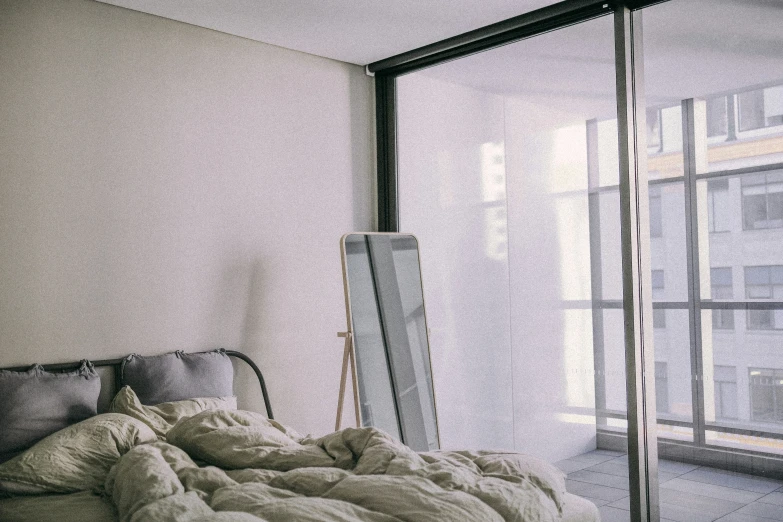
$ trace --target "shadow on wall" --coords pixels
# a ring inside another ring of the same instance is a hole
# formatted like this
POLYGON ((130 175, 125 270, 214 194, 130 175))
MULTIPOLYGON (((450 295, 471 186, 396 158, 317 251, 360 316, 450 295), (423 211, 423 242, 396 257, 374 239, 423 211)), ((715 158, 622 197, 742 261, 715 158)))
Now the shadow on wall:
MULTIPOLYGON (((244 275, 244 287, 238 289, 237 295, 242 295, 243 288, 246 289, 245 315, 240 329, 241 335, 238 341, 237 349, 251 357, 259 367, 264 375, 274 413, 275 403, 275 389, 268 383, 270 375, 265 359, 262 355, 263 337, 264 333, 269 331, 271 323, 267 320, 268 314, 263 312, 270 307, 265 301, 268 296, 268 292, 264 292, 264 272, 262 261, 257 259, 240 272, 244 275)), ((263 400, 259 384, 255 375, 245 363, 235 364, 235 390, 242 390, 238 397, 238 408, 251 411, 264 412, 263 400)))

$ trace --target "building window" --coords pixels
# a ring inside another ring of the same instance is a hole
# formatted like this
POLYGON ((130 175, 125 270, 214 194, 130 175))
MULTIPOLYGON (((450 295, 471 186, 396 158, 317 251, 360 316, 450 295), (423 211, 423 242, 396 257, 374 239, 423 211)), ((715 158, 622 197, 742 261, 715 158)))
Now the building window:
POLYGON ((666 309, 653 309, 653 327, 656 329, 666 329, 666 309))
POLYGON ((652 288, 652 296, 654 300, 662 300, 664 297, 664 270, 651 270, 652 288))
POLYGON ((751 420, 755 421, 783 423, 783 369, 769 369, 749 368, 750 393, 751 411, 751 420))
POLYGON ((748 175, 741 177, 743 217, 743 226, 744 230, 762 229, 783 227, 783 170, 765 173, 748 175))
POLYGON ((737 390, 737 385, 736 368, 733 366, 724 366, 716 365, 714 368, 714 381, 715 413, 716 419, 722 419, 727 420, 738 419, 737 390))
MULTIPOLYGON (((751 299, 761 299, 783 301, 783 265, 776 265, 772 266, 762 266, 744 267, 746 298, 751 299)), ((783 329, 783 310, 747 310, 747 326, 749 330, 774 330, 783 329)))
POLYGON ((670 152, 682 150, 682 118, 681 107, 679 104, 674 106, 657 109, 649 109, 646 111, 648 148, 648 153, 652 154, 664 152, 670 152))
POLYGON ((660 116, 660 109, 647 109, 646 114, 648 149, 652 152, 659 152, 662 147, 660 116))
MULTIPOLYGON (((663 270, 652 270, 651 274, 652 278, 652 296, 654 300, 662 300, 664 297, 664 274, 663 270)), ((653 328, 666 328, 666 310, 654 308, 653 311, 653 328)))
POLYGON ((656 400, 657 413, 669 413, 668 375, 667 367, 667 363, 656 361, 655 364, 655 378, 656 400))
POLYGON ((730 219, 731 215, 729 203, 729 179, 719 179, 708 181, 707 206, 708 204, 708 220, 709 232, 722 232, 730 230, 730 219))
MULTIPOLYGON (((732 271, 731 267, 710 268, 711 282, 711 296, 713 300, 729 300, 733 298, 733 284, 732 271)), ((734 310, 720 309, 712 309, 712 325, 713 329, 717 329, 734 330, 734 310)))
POLYGON ((767 88, 744 92, 737 95, 739 106, 739 131, 746 131, 779 125, 783 125, 783 86, 779 86, 781 85, 767 88))
POLYGON ((721 97, 710 98, 706 99, 707 130, 708 137, 721 136, 726 136, 728 133, 728 122, 727 99, 726 95, 721 97))
POLYGON ((662 237, 662 203, 660 187, 649 187, 649 206, 650 228, 650 236, 654 238, 657 237, 662 237))

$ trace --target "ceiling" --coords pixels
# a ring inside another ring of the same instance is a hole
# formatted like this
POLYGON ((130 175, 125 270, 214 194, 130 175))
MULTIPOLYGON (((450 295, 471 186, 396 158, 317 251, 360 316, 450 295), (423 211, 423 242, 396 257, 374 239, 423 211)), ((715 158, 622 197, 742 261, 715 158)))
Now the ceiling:
POLYGON ((525 13, 558 2, 554 0, 285 0, 124 0, 97 0, 102 2, 311 54, 359 65, 363 65, 525 13))
MULTIPOLYGON (((210 0, 98 0, 107 3, 360 66, 558 2, 551 0, 210 0)), ((783 0, 678 0, 644 9, 644 45, 647 100, 650 105, 672 105, 688 97, 715 94, 750 86, 783 82, 783 37, 779 29, 783 20, 783 0)), ((545 97, 549 102, 565 109, 569 104, 591 111, 593 115, 614 114, 615 104, 613 28, 611 17, 606 17, 424 70, 420 73, 483 91, 509 96, 545 97)))
MULTIPOLYGON (((646 8, 643 13, 645 89, 647 106, 672 106, 687 98, 711 96, 747 88, 783 83, 783 34, 780 30, 783 19, 783 0, 677 0, 646 8)), ((616 117, 613 17, 607 16, 428 68, 417 73, 484 92, 527 99, 549 104, 571 114, 583 114, 584 119, 616 117)))

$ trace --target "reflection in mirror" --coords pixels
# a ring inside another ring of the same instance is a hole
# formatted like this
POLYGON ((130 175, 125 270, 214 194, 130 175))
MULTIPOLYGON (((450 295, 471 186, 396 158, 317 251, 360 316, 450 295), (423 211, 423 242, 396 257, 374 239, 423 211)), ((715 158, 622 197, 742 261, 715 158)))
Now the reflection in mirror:
POLYGON ((380 428, 418 452, 437 449, 439 445, 428 341, 419 261, 418 242, 414 236, 402 234, 348 234, 342 238, 341 245, 348 316, 348 327, 352 334, 355 352, 362 425, 380 428))

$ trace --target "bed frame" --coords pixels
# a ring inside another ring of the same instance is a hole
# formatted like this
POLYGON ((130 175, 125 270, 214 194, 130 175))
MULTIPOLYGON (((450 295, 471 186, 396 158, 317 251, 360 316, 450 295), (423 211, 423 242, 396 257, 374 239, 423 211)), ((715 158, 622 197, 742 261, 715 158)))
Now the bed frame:
MULTIPOLYGON (((264 378, 260 370, 253 360, 243 353, 232 350, 225 350, 226 355, 243 361, 249 365, 254 372, 259 382, 268 418, 273 419, 272 409, 267 390, 264 378)), ((122 358, 99 360, 89 360, 96 368, 105 367, 110 367, 113 371, 113 383, 109 391, 111 398, 119 391, 121 380, 121 372, 123 363, 126 358, 122 358)), ((68 363, 48 364, 41 365, 46 371, 53 372, 62 372, 76 370, 82 365, 82 361, 68 363)), ((21 366, 4 368, 0 368, 0 370, 19 371, 28 371, 32 365, 21 366)), ((102 396, 104 392, 104 387, 102 381, 102 396)))

